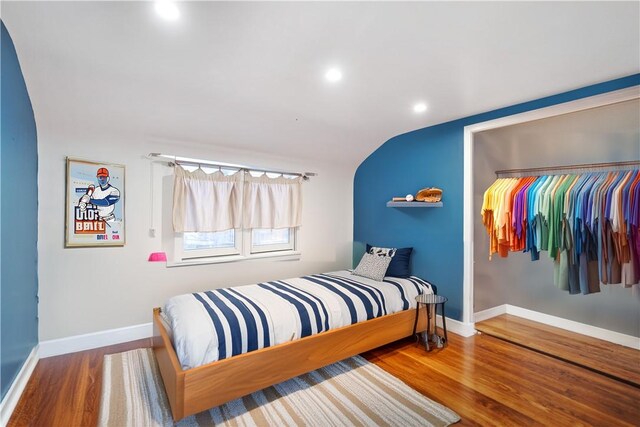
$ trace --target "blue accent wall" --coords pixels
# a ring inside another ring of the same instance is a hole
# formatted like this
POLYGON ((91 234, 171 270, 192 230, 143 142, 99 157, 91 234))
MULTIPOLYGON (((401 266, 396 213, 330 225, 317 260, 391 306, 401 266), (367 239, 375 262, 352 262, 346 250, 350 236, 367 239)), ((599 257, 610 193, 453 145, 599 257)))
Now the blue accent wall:
POLYGON ((13 43, 5 25, 1 22, 1 65, 0 69, 1 95, 0 134, 1 138, 0 165, 0 234, 1 238, 0 259, 1 274, 0 291, 0 375, 1 397, 3 398, 32 350, 38 343, 37 293, 38 289, 37 266, 38 206, 37 169, 38 164, 36 127, 33 110, 13 43))
POLYGON ((417 130, 391 138, 367 158, 357 169, 354 181, 354 266, 359 262, 366 244, 389 247, 413 247, 412 264, 412 273, 438 285, 438 293, 449 298, 446 308, 447 317, 461 320, 463 304, 463 136, 465 126, 621 89, 640 84, 640 73, 630 76, 527 102, 417 130), (442 188, 444 208, 387 208, 386 203, 391 197, 412 194, 427 186, 442 188))

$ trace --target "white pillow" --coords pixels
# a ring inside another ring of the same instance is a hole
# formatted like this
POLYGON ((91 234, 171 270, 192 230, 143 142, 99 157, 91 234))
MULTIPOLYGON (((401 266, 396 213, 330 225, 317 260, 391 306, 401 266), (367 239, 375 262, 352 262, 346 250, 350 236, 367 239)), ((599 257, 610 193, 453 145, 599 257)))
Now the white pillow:
POLYGON ((360 262, 352 274, 372 279, 378 281, 382 281, 388 268, 392 258, 392 256, 380 256, 369 253, 365 253, 360 262))

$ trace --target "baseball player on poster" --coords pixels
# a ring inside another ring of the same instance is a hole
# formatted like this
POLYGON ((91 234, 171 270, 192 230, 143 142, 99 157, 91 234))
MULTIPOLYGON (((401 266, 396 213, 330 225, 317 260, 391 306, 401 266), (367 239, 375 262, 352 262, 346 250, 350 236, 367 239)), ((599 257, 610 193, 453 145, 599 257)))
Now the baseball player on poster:
POLYGON ((97 207, 99 219, 106 222, 115 220, 114 210, 116 205, 120 198, 120 191, 109 183, 110 179, 109 172, 107 168, 102 167, 98 169, 96 176, 99 185, 97 189, 92 185, 89 186, 86 193, 80 198, 78 206, 83 213, 87 209, 87 204, 91 204, 97 207))

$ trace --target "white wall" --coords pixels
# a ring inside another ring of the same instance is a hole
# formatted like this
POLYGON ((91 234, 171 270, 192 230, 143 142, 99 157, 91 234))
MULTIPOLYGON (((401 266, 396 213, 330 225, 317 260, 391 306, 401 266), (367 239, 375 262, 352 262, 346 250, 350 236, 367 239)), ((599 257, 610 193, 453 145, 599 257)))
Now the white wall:
POLYGON ((353 168, 316 162, 289 159, 219 147, 161 141, 140 135, 121 135, 94 130, 61 132, 52 125, 39 127, 39 193, 32 203, 38 203, 39 227, 38 255, 39 291, 39 336, 42 341, 150 322, 153 307, 161 306, 167 298, 182 293, 335 270, 350 267, 352 239, 353 168), (156 237, 150 237, 151 219, 151 162, 143 157, 151 152, 159 152, 183 156, 288 170, 317 172, 318 176, 303 184, 303 225, 299 233, 302 257, 296 261, 256 260, 231 263, 168 268, 162 263, 147 263, 148 253, 162 250, 162 216, 170 213, 161 211, 161 175, 171 170, 155 163, 154 222, 156 237), (126 168, 126 246, 119 248, 64 248, 65 156, 123 164, 126 168))

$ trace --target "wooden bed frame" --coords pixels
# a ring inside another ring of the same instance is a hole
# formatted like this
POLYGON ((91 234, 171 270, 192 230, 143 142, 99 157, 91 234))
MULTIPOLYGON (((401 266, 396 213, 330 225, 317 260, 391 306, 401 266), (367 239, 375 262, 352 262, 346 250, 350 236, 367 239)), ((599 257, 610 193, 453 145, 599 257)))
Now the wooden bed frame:
MULTIPOLYGON (((153 319, 153 348, 163 380, 174 420, 179 420, 185 417, 219 405, 305 373, 411 335, 417 310, 411 309, 328 331, 293 341, 239 355, 186 370, 182 369, 168 334, 160 317, 161 308, 154 308, 153 319)), ((417 331, 426 330, 426 316, 420 316, 417 331)))

